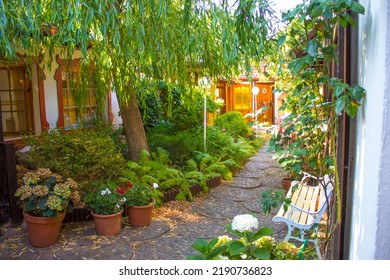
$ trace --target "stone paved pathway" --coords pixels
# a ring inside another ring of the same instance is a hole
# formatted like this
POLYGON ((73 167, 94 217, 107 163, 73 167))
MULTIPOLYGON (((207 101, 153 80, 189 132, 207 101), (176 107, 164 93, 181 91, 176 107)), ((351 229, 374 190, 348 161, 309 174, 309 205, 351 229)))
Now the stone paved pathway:
POLYGON ((273 228, 275 232, 274 237, 280 241, 285 235, 285 229, 283 224, 278 224, 271 222, 275 211, 265 216, 261 209, 261 193, 268 188, 281 189, 280 180, 284 175, 279 166, 272 158, 271 154, 266 151, 267 146, 263 146, 258 153, 249 160, 243 169, 238 172, 231 182, 224 182, 219 186, 210 190, 206 196, 196 198, 194 202, 181 204, 181 209, 169 209, 169 203, 164 207, 165 215, 158 215, 159 219, 154 219, 150 226, 142 228, 137 228, 126 225, 127 221, 123 219, 123 230, 118 236, 112 237, 97 236, 94 229, 93 222, 73 223, 64 224, 58 242, 48 248, 35 248, 28 244, 26 231, 23 227, 16 228, 2 227, 3 234, 0 238, 0 259, 70 259, 74 260, 85 259, 99 259, 108 260, 112 259, 165 260, 181 260, 196 252, 190 246, 198 239, 204 239, 208 240, 227 233, 225 228, 236 215, 251 213, 259 219, 260 227, 267 226, 273 228))

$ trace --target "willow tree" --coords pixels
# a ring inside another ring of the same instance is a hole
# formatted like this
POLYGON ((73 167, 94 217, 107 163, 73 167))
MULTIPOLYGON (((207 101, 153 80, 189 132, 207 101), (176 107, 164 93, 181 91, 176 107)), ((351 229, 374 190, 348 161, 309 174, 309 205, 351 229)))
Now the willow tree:
POLYGON ((52 54, 55 47, 61 47, 69 60, 76 49, 81 49, 83 65, 93 64, 100 79, 100 98, 109 87, 113 87, 118 97, 122 119, 131 158, 137 160, 142 149, 148 149, 145 133, 139 108, 140 102, 148 92, 153 92, 157 81, 168 80, 190 87, 196 86, 196 80, 199 75, 206 75, 214 79, 222 77, 229 78, 245 69, 250 70, 251 63, 259 63, 263 56, 263 52, 269 42, 269 18, 272 12, 266 0, 246 0, 236 1, 234 8, 224 1, 194 0, 39 0, 32 1, 12 0, 4 2, 0 0, 0 52, 1 60, 16 60, 16 52, 21 49, 37 56, 45 51, 52 54), (59 32, 55 36, 43 37, 41 28, 44 23, 54 24, 59 27, 59 32))

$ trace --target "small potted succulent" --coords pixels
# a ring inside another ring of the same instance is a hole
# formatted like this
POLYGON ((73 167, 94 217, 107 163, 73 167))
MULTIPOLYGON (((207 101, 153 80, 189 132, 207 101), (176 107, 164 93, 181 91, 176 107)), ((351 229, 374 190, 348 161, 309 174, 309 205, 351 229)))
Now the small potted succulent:
POLYGON ((127 209, 128 219, 130 225, 137 226, 145 226, 150 224, 152 219, 152 212, 155 205, 160 203, 163 195, 158 189, 158 184, 154 183, 150 185, 146 183, 132 183, 130 181, 126 182, 128 188, 125 193, 127 209))
POLYGON ((82 206, 81 198, 78 189, 78 184, 71 178, 63 179, 60 175, 52 173, 50 169, 44 168, 38 168, 37 170, 29 171, 25 174, 22 180, 23 185, 16 190, 15 196, 19 198, 18 203, 23 210, 23 216, 26 223, 28 233, 28 237, 30 244, 36 247, 44 247, 49 246, 56 242, 59 234, 62 223, 66 213, 73 211, 74 207, 82 206))
POLYGON ((88 209, 91 210, 91 215, 93 216, 95 224, 95 228, 98 234, 107 236, 112 235, 118 235, 121 231, 121 217, 124 210, 122 205, 126 202, 125 192, 125 188, 119 186, 114 182, 104 183, 98 184, 94 190, 86 194, 83 199, 88 209))

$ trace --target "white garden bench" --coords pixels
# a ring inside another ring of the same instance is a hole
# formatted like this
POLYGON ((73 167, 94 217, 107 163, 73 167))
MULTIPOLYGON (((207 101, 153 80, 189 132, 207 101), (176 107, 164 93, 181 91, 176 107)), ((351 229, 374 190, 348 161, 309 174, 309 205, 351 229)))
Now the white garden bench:
POLYGON ((318 242, 318 226, 327 208, 330 203, 333 191, 333 184, 328 174, 321 178, 318 178, 304 172, 304 175, 301 181, 293 181, 290 188, 285 196, 291 199, 291 203, 286 205, 285 201, 281 206, 273 221, 287 223, 288 231, 284 241, 292 239, 302 242, 307 240, 315 245, 316 251, 319 259, 322 259, 318 242), (316 179, 319 183, 315 186, 311 186, 306 182, 311 178, 316 179), (298 236, 292 235, 298 229, 298 236), (287 210, 285 212, 285 206, 287 206, 287 210))

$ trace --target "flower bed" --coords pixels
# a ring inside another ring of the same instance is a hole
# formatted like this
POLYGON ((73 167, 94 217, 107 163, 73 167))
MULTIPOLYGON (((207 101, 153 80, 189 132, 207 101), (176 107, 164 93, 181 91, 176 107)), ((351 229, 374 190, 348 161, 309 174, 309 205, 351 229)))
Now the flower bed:
MULTIPOLYGON (((71 222, 75 222, 88 221, 92 220, 92 216, 91 216, 89 211, 85 208, 75 208, 72 213, 67 213, 67 214, 63 222, 66 223, 71 222)), ((180 192, 177 190, 165 190, 163 194, 164 194, 163 198, 162 199, 163 202, 167 202, 175 200, 177 195, 180 192)), ((207 182, 208 187, 211 188, 218 187, 216 186, 220 185, 222 180, 221 177, 214 177, 207 182)), ((202 190, 201 186, 199 184, 195 184, 189 187, 192 195, 194 196, 200 193, 202 190)))
POLYGON ((217 176, 219 177, 215 177, 211 179, 207 182, 207 186, 210 188, 213 188, 219 186, 221 184, 222 180, 221 176, 217 176))

